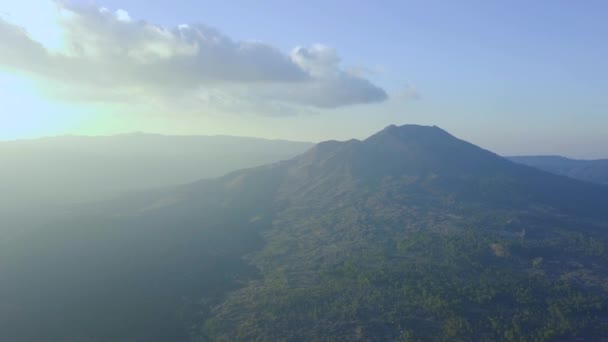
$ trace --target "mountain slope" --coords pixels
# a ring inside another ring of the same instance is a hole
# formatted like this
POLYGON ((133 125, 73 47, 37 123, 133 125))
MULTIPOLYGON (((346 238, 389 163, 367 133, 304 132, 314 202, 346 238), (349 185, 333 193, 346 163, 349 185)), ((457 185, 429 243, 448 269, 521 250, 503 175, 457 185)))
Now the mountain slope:
POLYGON ((515 156, 507 158, 513 161, 530 166, 555 174, 562 175, 581 180, 601 184, 608 184, 608 159, 588 160, 579 160, 556 156, 515 156))
POLYGON ((188 183, 202 178, 217 177, 238 169, 260 165, 290 158, 308 149, 313 144, 296 142, 225 136, 167 136, 148 134, 125 134, 105 137, 91 137, 69 136, 41 139, 0 142, 0 158, 3 166, 0 170, 0 190, 4 194, 0 200, 0 214, 5 216, 12 212, 22 216, 35 208, 48 208, 49 212, 55 211, 62 206, 108 198, 130 191, 156 188, 188 183))
POLYGON ((437 127, 408 126, 391 126, 363 141, 326 142, 293 159, 171 189, 134 195, 89 209, 82 216, 4 243, 0 251, 0 273, 3 277, 0 337, 14 341, 30 341, 44 335, 48 341, 85 340, 165 341, 228 340, 532 340, 608 338, 608 253, 606 249, 608 221, 608 189, 518 165, 452 136, 437 127), (32 327, 32 319, 43 323, 32 327))

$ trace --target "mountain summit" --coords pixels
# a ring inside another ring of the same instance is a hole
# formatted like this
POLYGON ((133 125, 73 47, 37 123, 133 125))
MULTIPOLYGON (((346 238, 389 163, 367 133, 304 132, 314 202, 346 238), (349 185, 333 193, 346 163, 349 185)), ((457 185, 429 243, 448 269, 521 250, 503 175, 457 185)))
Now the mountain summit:
POLYGON ((335 340, 545 340, 608 337, 608 248, 608 189, 518 165, 453 136, 438 127, 408 125, 388 127, 365 140, 327 141, 292 159, 154 193, 133 194, 119 201, 106 203, 69 222, 62 222, 4 244, 0 261, 3 279, 0 333, 2 339, 18 341, 43 334, 51 342, 77 339, 142 341, 335 340), (25 324, 29 316, 40 318, 36 326, 25 324))
POLYGON ((362 174, 368 174, 372 170, 377 171, 376 176, 381 177, 392 175, 396 176, 411 175, 426 175, 436 172, 450 172, 473 173, 492 164, 500 163, 504 166, 504 160, 492 153, 481 149, 471 144, 456 138, 445 131, 435 126, 406 125, 402 126, 392 125, 362 141, 352 140, 345 142, 339 142, 333 141, 321 143, 308 153, 317 154, 327 157, 330 153, 337 157, 348 159, 354 168, 361 170, 362 174))
POLYGON ((354 186, 353 190, 361 190, 363 185, 393 182, 398 188, 404 184, 425 186, 429 192, 443 193, 461 200, 474 201, 483 204, 517 206, 522 210, 533 205, 545 206, 564 213, 608 218, 605 201, 606 189, 560 177, 514 163, 491 152, 459 139, 435 126, 404 125, 400 126, 391 125, 363 141, 353 140, 342 142, 332 141, 320 143, 304 154, 277 167, 285 168, 286 177, 283 183, 288 186, 293 183, 311 185, 319 183, 321 175, 333 175, 333 180, 323 188, 331 191, 338 183, 348 181, 354 186))

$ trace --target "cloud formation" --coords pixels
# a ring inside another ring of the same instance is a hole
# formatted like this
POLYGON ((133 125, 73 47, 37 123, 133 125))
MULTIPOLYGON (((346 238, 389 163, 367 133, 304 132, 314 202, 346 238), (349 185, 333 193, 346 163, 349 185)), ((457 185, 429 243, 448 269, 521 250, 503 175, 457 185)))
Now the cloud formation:
POLYGON ((61 33, 61 45, 52 47, 32 35, 25 23, 14 23, 0 16, 0 67, 16 69, 49 79, 85 88, 90 92, 111 97, 117 93, 147 94, 151 92, 157 95, 180 93, 196 94, 212 90, 229 94, 231 99, 245 93, 248 100, 267 101, 321 108, 330 108, 383 101, 387 99, 386 92, 366 79, 340 67, 340 59, 335 50, 319 44, 308 47, 297 47, 287 54, 270 45, 255 41, 235 41, 215 29, 202 25, 180 25, 176 27, 167 27, 135 20, 124 10, 115 11, 89 6, 76 6, 54 3, 56 10, 56 22, 61 33))

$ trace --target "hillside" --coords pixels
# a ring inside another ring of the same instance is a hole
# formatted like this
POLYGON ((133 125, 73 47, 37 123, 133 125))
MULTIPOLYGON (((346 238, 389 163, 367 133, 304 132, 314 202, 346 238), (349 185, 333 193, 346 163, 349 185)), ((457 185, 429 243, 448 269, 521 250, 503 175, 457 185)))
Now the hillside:
POLYGON ((512 161, 537 168, 549 172, 589 182, 608 185, 608 159, 586 160, 571 159, 558 156, 516 156, 507 158, 512 161))
POLYGON ((0 248, 0 301, 0 340, 33 341, 44 335, 47 341, 236 341, 469 340, 484 341, 608 339, 608 189, 520 165, 454 137, 436 126, 390 126, 365 140, 323 142, 295 158, 169 189, 139 193, 80 209, 77 216, 4 242, 0 248))
POLYGON ((20 216, 31 211, 34 206, 39 211, 54 212, 67 205, 110 198, 130 191, 138 191, 188 183, 204 178, 217 177, 234 170, 266 164, 293 157, 309 148, 313 144, 286 141, 224 136, 168 136, 136 133, 123 135, 94 137, 72 136, 0 142, 0 159, 2 163, 0 170, 0 190, 4 194, 0 200, 0 215, 15 213, 20 216))

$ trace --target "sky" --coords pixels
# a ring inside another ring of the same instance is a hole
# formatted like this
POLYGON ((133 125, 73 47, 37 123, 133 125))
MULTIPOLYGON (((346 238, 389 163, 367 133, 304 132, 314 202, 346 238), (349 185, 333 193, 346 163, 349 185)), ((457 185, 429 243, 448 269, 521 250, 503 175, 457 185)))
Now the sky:
POLYGON ((168 134, 221 134, 309 141, 363 138, 388 125, 410 123, 440 126, 457 136, 498 153, 508 155, 537 154, 557 154, 580 158, 608 158, 608 20, 608 2, 602 1, 406 1, 311 1, 93 0, 0 0, 0 141, 67 134, 108 135, 135 131, 168 134))

